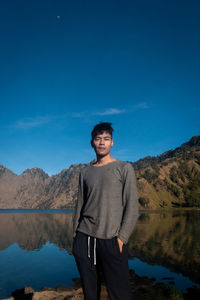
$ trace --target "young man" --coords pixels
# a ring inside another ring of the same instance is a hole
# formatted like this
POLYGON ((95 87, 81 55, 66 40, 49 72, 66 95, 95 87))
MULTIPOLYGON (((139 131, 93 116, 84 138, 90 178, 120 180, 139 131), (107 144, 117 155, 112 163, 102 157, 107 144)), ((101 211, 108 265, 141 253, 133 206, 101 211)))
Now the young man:
POLYGON ((96 162, 91 163, 80 172, 79 181, 78 199, 74 219, 74 238, 72 251, 79 271, 82 283, 85 300, 95 300, 100 299, 100 269, 103 274, 110 300, 131 300, 132 298, 129 277, 128 258, 126 244, 132 232, 138 217, 138 201, 135 172, 131 164, 111 157, 110 152, 113 142, 112 136, 113 130, 110 123, 99 123, 93 128, 91 144, 96 154, 96 162))

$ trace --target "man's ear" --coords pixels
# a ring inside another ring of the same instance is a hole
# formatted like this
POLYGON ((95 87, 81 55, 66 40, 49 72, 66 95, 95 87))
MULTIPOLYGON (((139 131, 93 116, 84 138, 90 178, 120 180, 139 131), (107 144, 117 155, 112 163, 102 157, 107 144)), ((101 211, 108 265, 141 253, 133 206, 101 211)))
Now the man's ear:
POLYGON ((91 143, 90 141, 92 148, 94 147, 93 142, 93 140, 91 140, 91 143))
POLYGON ((114 144, 113 140, 112 139, 111 146, 112 148, 114 144))

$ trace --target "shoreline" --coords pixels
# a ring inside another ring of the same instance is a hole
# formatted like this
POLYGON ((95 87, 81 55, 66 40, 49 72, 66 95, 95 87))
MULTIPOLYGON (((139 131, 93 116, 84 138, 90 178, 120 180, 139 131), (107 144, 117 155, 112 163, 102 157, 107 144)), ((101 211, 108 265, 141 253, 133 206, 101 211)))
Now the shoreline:
MULTIPOLYGON (((155 283, 155 278, 149 278, 145 276, 141 277, 135 274, 134 270, 130 269, 130 282, 133 296, 134 300, 155 300, 159 299, 168 300, 187 300, 200 299, 200 289, 194 288, 188 289, 187 293, 183 293, 174 287, 172 281, 169 285, 162 283, 155 283)), ((55 288, 45 287, 41 288, 40 291, 35 291, 32 287, 28 286, 18 290, 13 291, 11 297, 7 298, 3 298, 0 300, 19 300, 23 299, 42 300, 84 300, 83 292, 81 284, 80 278, 73 278, 74 285, 68 286, 59 286, 55 288)), ((101 300, 109 300, 108 295, 104 280, 101 277, 101 300)))

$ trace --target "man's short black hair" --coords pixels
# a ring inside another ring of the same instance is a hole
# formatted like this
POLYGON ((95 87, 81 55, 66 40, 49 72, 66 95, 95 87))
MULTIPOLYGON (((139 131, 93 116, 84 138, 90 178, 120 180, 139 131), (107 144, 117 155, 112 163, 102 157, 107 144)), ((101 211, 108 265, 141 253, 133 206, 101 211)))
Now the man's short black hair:
POLYGON ((101 133, 106 132, 110 134, 112 138, 112 134, 114 130, 111 125, 112 125, 112 123, 106 122, 100 122, 99 124, 95 125, 91 133, 92 137, 92 142, 97 134, 103 134, 101 133))

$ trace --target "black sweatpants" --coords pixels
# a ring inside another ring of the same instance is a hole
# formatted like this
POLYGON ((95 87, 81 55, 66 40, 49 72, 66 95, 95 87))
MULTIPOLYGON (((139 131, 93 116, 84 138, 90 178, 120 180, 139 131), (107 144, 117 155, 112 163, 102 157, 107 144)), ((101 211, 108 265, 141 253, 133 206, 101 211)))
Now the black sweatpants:
POLYGON ((100 286, 101 288, 100 276, 101 272, 105 281, 110 300, 132 300, 132 296, 129 278, 128 256, 127 253, 126 245, 123 244, 122 252, 121 253, 116 236, 110 239, 103 239, 91 237, 81 232, 77 231, 76 237, 74 238, 72 252, 75 258, 76 263, 79 271, 84 293, 84 300, 100 300, 100 286))

